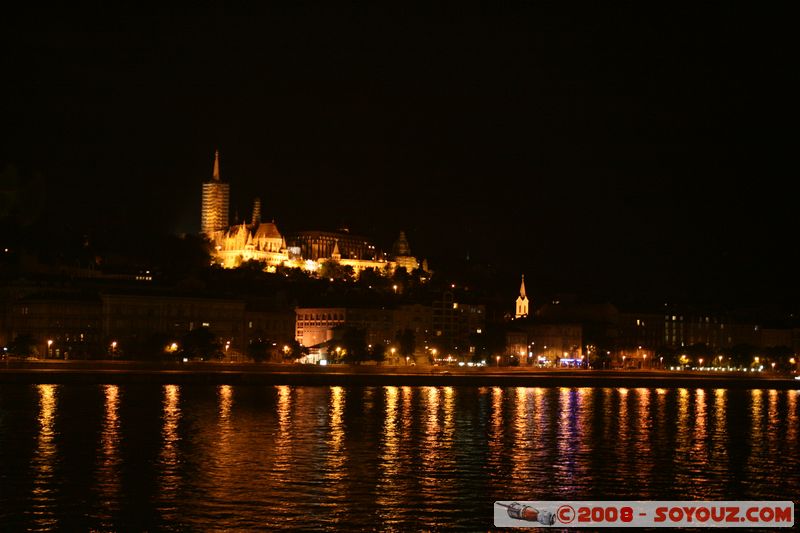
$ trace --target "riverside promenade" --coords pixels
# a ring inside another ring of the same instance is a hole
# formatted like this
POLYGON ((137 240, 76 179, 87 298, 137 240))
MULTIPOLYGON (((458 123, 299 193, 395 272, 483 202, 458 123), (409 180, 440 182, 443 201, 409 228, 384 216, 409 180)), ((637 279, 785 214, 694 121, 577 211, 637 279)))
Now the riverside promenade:
POLYGON ((112 384, 145 383, 165 384, 302 385, 334 386, 338 385, 375 386, 452 386, 583 387, 775 389, 783 390, 800 389, 800 381, 789 376, 766 373, 691 371, 539 369, 520 367, 481 367, 477 368, 429 366, 341 365, 324 366, 288 364, 210 362, 192 363, 151 363, 124 361, 3 361, 0 365, 0 385, 12 383, 59 383, 112 384))

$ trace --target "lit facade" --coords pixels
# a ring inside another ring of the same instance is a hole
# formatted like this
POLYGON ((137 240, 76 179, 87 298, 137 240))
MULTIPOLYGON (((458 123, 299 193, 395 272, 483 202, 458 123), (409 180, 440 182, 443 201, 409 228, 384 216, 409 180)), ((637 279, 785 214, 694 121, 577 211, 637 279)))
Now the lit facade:
POLYGON ((229 220, 229 184, 221 181, 219 167, 219 151, 216 151, 212 176, 211 180, 207 181, 202 184, 201 226, 201 232, 210 237, 214 236, 218 232, 228 230, 229 220))
POLYGON ((515 317, 519 318, 528 316, 529 312, 529 301, 526 295, 525 285, 524 280, 524 275, 522 275, 522 279, 520 289, 520 293, 516 301, 516 312, 515 317))
MULTIPOLYGON (((292 233, 285 237, 279 231, 274 221, 267 223, 261 222, 261 201, 257 197, 254 202, 252 222, 228 226, 229 198, 229 184, 221 182, 219 168, 219 154, 217 150, 211 180, 203 183, 202 212, 201 220, 202 232, 211 240, 213 248, 213 261, 225 268, 235 268, 247 261, 259 261, 265 264, 268 271, 274 271, 279 266, 301 269, 316 273, 325 262, 332 262, 351 269, 355 276, 368 267, 386 275, 391 275, 399 265, 410 272, 420 267, 420 262, 412 256, 405 233, 401 231, 392 256, 380 251, 365 237, 351 234, 347 228, 336 232, 318 231, 302 231, 292 233)), ((427 270, 427 263, 422 261, 423 270, 427 270)))

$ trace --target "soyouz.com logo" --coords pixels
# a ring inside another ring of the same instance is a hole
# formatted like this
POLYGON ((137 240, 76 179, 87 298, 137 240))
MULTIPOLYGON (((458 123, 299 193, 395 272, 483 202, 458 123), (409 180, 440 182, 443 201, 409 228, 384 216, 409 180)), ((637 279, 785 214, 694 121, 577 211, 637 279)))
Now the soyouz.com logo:
POLYGON ((499 527, 713 527, 794 527, 794 503, 790 501, 497 501, 494 505, 494 526, 499 527))

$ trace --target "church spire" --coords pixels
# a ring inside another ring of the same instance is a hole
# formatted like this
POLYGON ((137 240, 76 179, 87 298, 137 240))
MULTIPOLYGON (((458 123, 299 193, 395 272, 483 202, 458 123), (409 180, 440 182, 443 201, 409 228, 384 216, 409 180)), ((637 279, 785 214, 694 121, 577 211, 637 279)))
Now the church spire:
POLYGON ((520 288, 520 294, 516 300, 516 309, 515 318, 520 318, 527 317, 529 313, 529 301, 526 295, 525 285, 524 280, 524 275, 523 273, 520 288))
POLYGON ((215 158, 214 162, 212 178, 217 181, 221 180, 220 179, 219 164, 219 149, 215 150, 215 158))

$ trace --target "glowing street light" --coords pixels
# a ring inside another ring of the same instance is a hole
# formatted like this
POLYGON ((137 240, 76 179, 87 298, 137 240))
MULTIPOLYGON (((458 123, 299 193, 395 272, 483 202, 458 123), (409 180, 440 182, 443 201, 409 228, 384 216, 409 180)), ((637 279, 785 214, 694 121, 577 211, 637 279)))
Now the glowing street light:
POLYGON ((497 365, 499 368, 500 364, 500 356, 498 356, 500 355, 496 356, 497 365))

